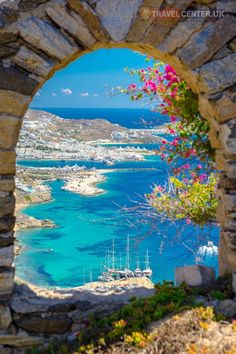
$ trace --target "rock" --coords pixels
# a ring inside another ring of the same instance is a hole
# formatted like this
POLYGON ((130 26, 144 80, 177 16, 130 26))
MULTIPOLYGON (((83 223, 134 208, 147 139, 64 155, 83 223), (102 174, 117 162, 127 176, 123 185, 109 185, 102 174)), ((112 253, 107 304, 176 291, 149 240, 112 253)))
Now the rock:
MULTIPOLYGON (((11 192, 4 192, 0 191, 0 217, 1 217, 12 214, 14 213, 15 205, 15 197, 13 193, 11 192)), ((0 261, 1 263, 1 259, 0 261)))
POLYGON ((0 248, 0 267, 10 267, 12 265, 14 257, 14 247, 12 244, 11 246, 3 247, 0 248))
POLYGON ((85 2, 79 2, 76 0, 68 0, 68 5, 70 9, 79 14, 95 38, 98 40, 106 41, 108 39, 107 35, 102 27, 98 17, 91 7, 85 2))
POLYGON ((175 281, 177 285, 179 285, 184 282, 185 283, 191 286, 206 286, 211 284, 215 279, 215 272, 214 268, 204 266, 200 265, 192 265, 194 266, 177 267, 175 270, 175 281))
POLYGON ((69 14, 65 9, 64 6, 59 5, 55 5, 46 9, 46 12, 48 15, 54 22, 65 30, 84 46, 87 47, 91 47, 96 41, 96 40, 92 35, 80 16, 78 14, 74 13, 69 14))
POLYGON ((11 269, 0 269, 0 297, 3 298, 7 297, 12 292, 13 288, 13 286, 14 270, 10 268, 11 269))
POLYGON ((17 92, 24 95, 31 95, 36 87, 39 83, 39 82, 29 77, 28 73, 23 73, 13 66, 7 67, 0 65, 0 75, 1 79, 0 84, 0 89, 12 91, 16 91, 17 92))
POLYGON ((115 1, 105 0, 100 0, 96 5, 95 11, 100 19, 102 24, 110 35, 114 41, 120 41, 124 40, 134 19, 135 19, 139 8, 142 4, 143 0, 131 0, 127 2, 126 0, 119 0, 115 1))
POLYGON ((8 57, 16 53, 17 51, 17 47, 10 47, 12 46, 2 44, 0 47, 0 58, 8 57))
POLYGON ((8 232, 0 233, 0 247, 8 246, 14 243, 14 238, 12 230, 11 232, 8 232))
POLYGON ((228 318, 235 318, 236 314, 236 301, 230 299, 226 299, 221 301, 220 302, 216 309, 217 313, 218 313, 222 314, 228 318))
POLYGON ((52 69, 55 63, 51 60, 45 60, 40 56, 25 46, 21 46, 20 50, 18 52, 13 58, 13 62, 17 64, 19 66, 31 72, 43 77, 49 74, 49 73, 52 69))
POLYGON ((76 47, 72 47, 71 45, 60 32, 60 31, 47 22, 44 21, 36 17, 33 16, 21 21, 18 25, 18 28, 22 37, 23 37, 25 41, 48 54, 51 57, 61 60, 67 58, 68 60, 68 56, 75 54, 78 49, 76 47))
POLYGON ((0 303, 0 330, 2 330, 7 329, 10 325, 12 321, 11 314, 9 307, 5 305, 1 305, 0 303))
POLYGON ((229 0, 221 1, 223 0, 218 0, 217 3, 216 9, 219 11, 220 10, 225 12, 226 13, 236 13, 235 1, 233 0, 229 0))
POLYGON ((1 151, 0 149, 0 174, 7 174, 5 175, 11 174, 15 174, 16 166, 15 167, 16 160, 16 156, 15 152, 11 151, 1 151))
POLYGON ((0 28, 1 28, 10 24, 14 22, 18 19, 19 15, 19 13, 13 9, 5 7, 0 7, 0 28))
POLYGON ((220 124, 219 131, 219 139, 224 150, 226 154, 232 155, 236 155, 236 117, 228 122, 221 125, 220 124))
POLYGON ((15 42, 17 39, 17 35, 15 33, 7 31, 8 30, 1 30, 0 33, 0 44, 15 42))
POLYGON ((21 125, 21 120, 17 117, 6 115, 0 115, 0 129, 1 133, 0 140, 0 148, 10 149, 15 147, 17 143, 18 138, 21 125))
POLYGON ((19 5, 19 9, 22 11, 27 11, 27 12, 39 6, 39 5, 44 3, 48 1, 49 0, 21 0, 19 5))
MULTIPOLYGON (((20 347, 27 348, 33 348, 31 347, 42 345, 45 341, 45 339, 40 337, 34 337, 30 336, 26 337, 27 336, 11 335, 0 335, 0 344, 4 345, 9 346, 20 348, 20 347)), ((19 352, 20 351, 16 352, 19 353, 19 352)), ((1 354, 1 350, 0 352, 1 354)))
POLYGON ((0 174, 0 191, 6 192, 10 191, 8 192, 13 192, 15 189, 15 181, 13 176, 7 176, 3 175, 2 177, 0 174))
POLYGON ((14 116, 22 116, 25 112, 31 100, 31 96, 26 96, 13 91, 9 91, 3 90, 0 89, 0 115, 1 113, 8 114, 14 116))
POLYGON ((200 32, 194 35, 187 44, 187 45, 178 51, 178 55, 182 62, 192 68, 196 68, 207 62, 210 58, 230 40, 236 35, 236 19, 232 16, 226 16, 221 19, 213 23, 211 23, 200 32))
POLYGON ((171 31, 160 45, 158 49, 164 52, 171 53, 175 51, 177 49, 182 47, 187 41, 193 33, 201 29, 203 22, 206 20, 203 18, 196 18, 193 22, 192 18, 190 18, 185 21, 182 21, 177 24, 171 31))
POLYGON ((235 294, 236 292, 236 274, 234 271, 233 276, 233 287, 235 294))
POLYGON ((211 93, 215 93, 223 90, 228 87, 232 86, 236 80, 236 72, 235 68, 236 64, 236 53, 233 53, 219 60, 212 61, 208 63, 203 65, 199 70, 199 79, 200 79, 199 83, 201 88, 206 92, 211 93))
POLYGON ((228 45, 224 45, 221 49, 216 52, 216 53, 212 58, 212 60, 217 60, 222 58, 226 56, 227 55, 231 54, 233 52, 226 46, 228 45))
POLYGON ((0 219, 0 234, 1 232, 5 232, 12 231, 14 229, 15 223, 15 218, 12 214, 12 216, 8 216, 2 217, 0 219))
POLYGON ((45 314, 39 315, 35 314, 24 315, 20 317, 14 315, 13 317, 17 325, 21 328, 25 330, 33 333, 52 334, 62 334, 70 330, 71 325, 72 321, 67 315, 61 314, 45 314))
POLYGON ((83 301, 79 300, 75 302, 76 309, 83 311, 86 311, 90 309, 91 305, 92 304, 88 301, 83 301))

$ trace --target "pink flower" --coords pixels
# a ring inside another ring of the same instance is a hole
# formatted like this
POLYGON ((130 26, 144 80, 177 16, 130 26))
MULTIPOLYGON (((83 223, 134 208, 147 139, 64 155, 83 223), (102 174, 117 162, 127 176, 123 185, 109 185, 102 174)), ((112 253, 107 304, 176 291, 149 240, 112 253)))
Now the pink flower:
POLYGON ((205 174, 203 174, 199 176, 199 180, 202 182, 207 179, 207 175, 205 174))
POLYGON ((176 73, 174 69, 174 67, 173 69, 170 65, 166 65, 165 70, 166 73, 171 73, 175 75, 176 75, 176 73))
POLYGON ((170 115, 170 118, 171 122, 175 122, 176 121, 176 117, 172 115, 171 117, 170 115))
POLYGON ((190 164, 188 163, 184 165, 183 164, 182 169, 189 169, 190 168, 190 164))
POLYGON ((165 191, 164 190, 162 186, 158 186, 154 189, 156 189, 156 191, 161 192, 165 191))
POLYGON ((198 164, 197 167, 198 169, 202 169, 202 165, 200 164, 198 164))
POLYGON ((186 222, 187 224, 191 224, 191 220, 188 218, 187 217, 186 222))
POLYGON ((131 84, 128 86, 128 90, 133 91, 137 89, 137 85, 135 84, 131 84))
POLYGON ((163 143, 161 144, 167 144, 167 141, 165 140, 160 141, 163 143))

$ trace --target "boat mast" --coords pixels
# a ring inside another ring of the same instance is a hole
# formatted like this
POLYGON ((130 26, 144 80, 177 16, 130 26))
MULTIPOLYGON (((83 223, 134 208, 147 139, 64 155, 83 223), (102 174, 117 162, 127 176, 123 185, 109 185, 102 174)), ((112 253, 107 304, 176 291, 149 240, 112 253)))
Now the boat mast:
POLYGON ((127 241, 126 256, 126 268, 129 269, 130 269, 130 256, 129 251, 130 253, 129 238, 129 233, 127 236, 127 241))
POLYGON ((147 249, 146 253, 145 262, 146 269, 150 268, 149 256, 148 251, 147 249))
POLYGON ((112 246, 112 268, 114 271, 115 267, 115 248, 114 243, 114 239, 113 237, 112 246))

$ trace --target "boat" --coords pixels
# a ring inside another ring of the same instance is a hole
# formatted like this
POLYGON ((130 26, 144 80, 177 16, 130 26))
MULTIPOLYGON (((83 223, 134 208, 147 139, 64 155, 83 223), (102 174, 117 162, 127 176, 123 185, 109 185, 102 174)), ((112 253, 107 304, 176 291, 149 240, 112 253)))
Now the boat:
POLYGON ((152 275, 152 269, 150 267, 150 263, 149 259, 150 257, 148 253, 148 249, 146 252, 145 261, 145 268, 142 273, 144 275, 142 276, 151 277, 152 275))
POLYGON ((143 274, 140 268, 139 262, 139 258, 137 255, 137 261, 136 268, 134 272, 134 276, 137 277, 142 277, 143 275, 143 274))

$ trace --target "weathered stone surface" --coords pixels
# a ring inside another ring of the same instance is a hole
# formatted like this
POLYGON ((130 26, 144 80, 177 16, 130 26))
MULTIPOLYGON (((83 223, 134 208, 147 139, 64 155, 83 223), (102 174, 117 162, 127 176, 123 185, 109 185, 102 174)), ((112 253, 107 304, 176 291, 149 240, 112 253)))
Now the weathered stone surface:
POLYGON ((236 314, 236 301, 228 299, 221 301, 220 302, 216 309, 218 314, 219 313, 222 314, 228 318, 234 318, 234 317, 236 314))
POLYGON ((33 348, 31 347, 42 345, 45 341, 43 338, 39 337, 26 336, 10 335, 0 335, 0 344, 9 346, 14 347, 21 348, 33 348))
POLYGON ((11 294, 14 285, 13 282, 14 274, 14 270, 12 269, 6 269, 1 268, 0 271, 0 297, 11 294))
POLYGON ((12 32, 5 30, 1 30, 0 33, 0 44, 15 42, 17 39, 17 35, 13 32, 12 32))
POLYGON ((57 29, 48 23, 36 17, 33 16, 24 20, 23 20, 18 24, 18 28, 22 37, 26 40, 25 41, 47 53, 49 56, 54 57, 60 60, 64 59, 69 56, 74 54, 77 50, 77 48, 73 47, 57 29))
POLYGON ((27 95, 31 95, 36 87, 39 83, 38 81, 31 78, 27 74, 20 71, 16 68, 17 67, 11 66, 7 67, 0 65, 0 75, 1 79, 0 84, 0 89, 19 92, 20 94, 27 95))
POLYGON ((13 9, 5 7, 1 7, 0 10, 0 28, 10 24, 13 22, 15 22, 19 16, 19 14, 13 9))
POLYGON ((213 120, 217 119, 217 121, 222 122, 227 121, 235 117, 236 117, 236 97, 235 93, 231 92, 230 90, 226 90, 216 98, 206 95, 203 95, 199 96, 199 109, 202 115, 203 116, 208 119, 211 124, 213 120))
POLYGON ((160 45, 158 48, 160 50, 168 53, 172 53, 177 49, 182 47, 188 40, 193 33, 199 30, 202 26, 205 20, 204 18, 200 18, 194 19, 190 18, 185 21, 179 22, 171 31, 160 45))
POLYGON ((219 49, 216 53, 212 58, 212 60, 217 60, 222 58, 232 53, 232 52, 228 47, 226 44, 225 46, 223 46, 220 50, 219 49))
POLYGON ((15 63, 19 66, 27 70, 40 76, 45 77, 52 69, 55 64, 52 60, 45 60, 40 56, 25 46, 21 46, 20 50, 18 52, 14 57, 12 60, 15 63))
POLYGON ((10 116, 6 115, 0 115, 0 133, 1 131, 0 140, 0 148, 10 149, 15 147, 17 143, 20 129, 22 121, 17 117, 10 116))
POLYGON ((127 41, 139 42, 152 23, 155 21, 152 11, 160 9, 161 6, 164 1, 165 0, 144 0, 141 7, 139 9, 138 14, 126 38, 127 41))
POLYGON ((236 193, 234 194, 228 194, 230 193, 221 195, 222 200, 225 206, 225 209, 228 211, 236 211, 236 193))
POLYGON ((80 15, 84 22, 90 30, 94 37, 98 40, 106 41, 109 37, 102 27, 98 17, 91 7, 86 3, 82 1, 78 2, 77 0, 68 0, 68 4, 69 8, 80 15))
POLYGON ((131 0, 128 2, 125 0, 109 1, 111 0, 101 0, 96 4, 96 8, 95 10, 103 25, 114 41, 120 41, 124 40, 129 30, 131 24, 135 18, 137 14, 139 8, 142 4, 142 0, 131 0))
POLYGON ((36 333, 51 334, 62 334, 66 332, 70 329, 72 322, 72 321, 67 315, 61 314, 50 315, 48 314, 39 315, 35 315, 31 314, 33 315, 21 316, 19 319, 17 316, 13 316, 16 323, 19 327, 24 329, 30 332, 36 333))
POLYGON ((11 192, 15 190, 15 181, 13 177, 11 176, 7 176, 3 175, 2 177, 0 174, 0 191, 7 192, 11 192))
POLYGON ((49 0, 21 0, 19 5, 19 9, 23 11, 27 11, 27 12, 35 8, 41 4, 46 2, 49 0))
POLYGON ((210 126, 210 131, 209 129, 208 135, 211 145, 214 149, 220 149, 222 147, 221 144, 221 143, 219 139, 219 131, 217 130, 212 126, 210 126))
POLYGON ((202 66, 199 71, 199 76, 200 80, 199 84, 200 84, 203 91, 210 93, 215 93, 225 89, 226 88, 232 86, 236 81, 236 69, 235 71, 236 63, 236 52, 227 56, 220 60, 212 61, 202 66))
POLYGON ((14 247, 12 244, 11 246, 3 247, 0 248, 0 267, 10 267, 12 265, 14 257, 14 247))
POLYGON ((0 303, 0 330, 3 330, 8 328, 12 321, 11 314, 9 307, 5 305, 1 305, 0 303))
POLYGON ((225 16, 225 17, 215 22, 210 24, 206 27, 199 33, 195 34, 186 45, 186 46, 179 50, 177 54, 180 58, 184 64, 188 65, 188 67, 195 68, 199 67, 206 62, 226 43, 235 36, 236 32, 236 19, 232 16, 225 16))
MULTIPOLYGON (((181 19, 180 15, 169 17, 163 16, 165 17, 155 19, 155 20, 145 32, 144 36, 140 39, 145 43, 147 43, 155 47, 155 48, 159 46, 165 38, 166 36, 170 31, 181 19)), ((178 14, 181 10, 185 10, 192 2, 191 0, 180 0, 177 2, 171 2, 171 4, 169 4, 165 3, 165 6, 162 6, 161 9, 163 11, 167 10, 168 11, 172 10, 176 13, 178 14)), ((155 13, 153 16, 155 17, 155 13)))
POLYGON ((5 232, 12 231, 14 227, 15 223, 15 217, 13 216, 6 216, 4 217, 0 217, 0 232, 5 232))
POLYGON ((177 285, 179 285, 184 282, 185 283, 191 286, 203 286, 210 285, 215 279, 215 271, 213 268, 200 265, 192 265, 194 266, 177 267, 175 270, 175 281, 177 285))
POLYGON ((16 92, 3 90, 0 89, 0 113, 3 113, 15 116, 22 116, 25 112, 32 98, 29 96, 22 95, 16 92))
POLYGON ((15 197, 12 192, 4 192, 0 191, 0 217, 15 213, 14 212, 15 206, 15 197))
POLYGON ((96 40, 92 35, 90 31, 87 27, 82 19, 78 14, 74 13, 69 14, 65 9, 64 7, 59 5, 56 5, 52 7, 49 7, 46 11, 48 15, 54 22, 65 30, 84 46, 87 47, 91 47, 96 41, 96 40))
POLYGON ((234 272, 233 275, 233 287, 235 294, 236 292, 236 272, 234 272))
POLYGON ((218 0, 217 3, 217 7, 216 5, 217 10, 220 10, 225 12, 226 13, 236 13, 236 9, 235 2, 234 0, 227 0, 221 1, 223 0, 218 0))
POLYGON ((14 243, 14 237, 13 232, 6 232, 2 233, 1 231, 0 236, 0 247, 8 246, 14 243))
POLYGON ((219 139, 224 150, 226 154, 233 155, 235 154, 236 156, 236 118, 235 118, 219 126, 219 139))
POLYGON ((4 44, 0 45, 0 58, 2 58, 10 56, 13 54, 15 54, 17 52, 17 48, 15 47, 14 47, 7 45, 4 44))
POLYGON ((15 174, 15 168, 16 170, 15 164, 16 160, 16 156, 15 152, 9 151, 0 151, 0 174, 15 174))

